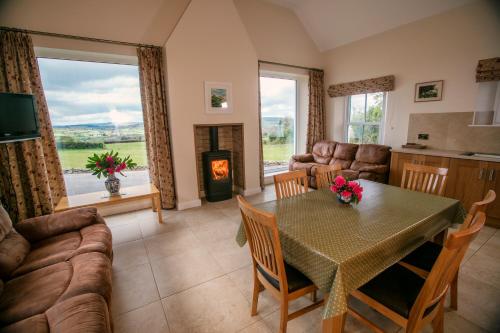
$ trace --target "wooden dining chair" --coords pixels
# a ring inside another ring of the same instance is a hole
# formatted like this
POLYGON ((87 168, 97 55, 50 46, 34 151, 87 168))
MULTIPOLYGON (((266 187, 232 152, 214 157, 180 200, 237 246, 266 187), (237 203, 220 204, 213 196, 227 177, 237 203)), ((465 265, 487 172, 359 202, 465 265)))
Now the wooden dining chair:
MULTIPOLYGON (((426 278, 434 265, 442 249, 442 246, 434 242, 428 241, 400 261, 399 263, 423 277, 426 278)), ((496 194, 493 190, 489 190, 483 200, 473 203, 466 217, 459 230, 466 230, 471 227, 471 223, 478 212, 484 213, 489 205, 496 199, 496 194)), ((456 311, 458 308, 458 271, 451 283, 450 289, 450 307, 456 311)))
POLYGON ((441 168, 417 164, 405 163, 404 166, 401 184, 401 188, 404 188, 416 191, 443 196, 447 180, 448 168, 441 168))
POLYGON ((279 174, 274 176, 274 180, 276 195, 277 199, 285 198, 308 192, 308 178, 307 174, 305 170, 298 170, 279 174))
POLYGON ((298 310, 290 314, 288 312, 288 303, 293 300, 305 295, 315 293, 318 289, 308 278, 299 271, 286 263, 283 258, 277 225, 275 215, 270 213, 259 210, 251 206, 242 196, 238 195, 237 197, 251 254, 253 265, 253 276, 254 282, 251 313, 252 317, 257 314, 258 297, 263 287, 269 291, 271 295, 279 301, 281 306, 280 332, 286 332, 287 322, 319 307, 323 304, 323 300, 315 302, 308 306, 298 310))
MULTIPOLYGON (((404 328, 406 333, 413 333, 420 332, 424 325, 431 323, 435 333, 444 333, 444 301, 451 282, 456 274, 470 243, 479 232, 485 223, 486 217, 483 212, 478 212, 472 221, 470 228, 451 234, 446 241, 435 263, 426 280, 401 265, 393 265, 357 290, 350 294, 404 328)), ((376 332, 384 332, 381 328, 350 307, 348 312, 376 332)))
POLYGON ((336 164, 337 165, 330 165, 326 166, 318 167, 316 171, 316 180, 318 189, 323 188, 328 188, 334 181, 335 177, 339 174, 342 169, 340 165, 336 164))

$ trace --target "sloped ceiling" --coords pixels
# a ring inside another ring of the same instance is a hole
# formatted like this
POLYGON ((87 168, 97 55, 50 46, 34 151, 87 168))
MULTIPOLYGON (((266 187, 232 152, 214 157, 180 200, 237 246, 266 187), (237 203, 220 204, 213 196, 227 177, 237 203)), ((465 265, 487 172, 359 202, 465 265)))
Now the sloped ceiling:
POLYGON ((478 0, 355 0, 267 0, 267 1, 292 9, 297 15, 320 50, 323 51, 386 31, 408 23, 441 13, 478 0))
POLYGON ((159 45, 163 45, 179 20, 190 1, 190 0, 88 0, 80 1, 56 0, 0 0, 0 25, 4 26, 81 36, 159 45))

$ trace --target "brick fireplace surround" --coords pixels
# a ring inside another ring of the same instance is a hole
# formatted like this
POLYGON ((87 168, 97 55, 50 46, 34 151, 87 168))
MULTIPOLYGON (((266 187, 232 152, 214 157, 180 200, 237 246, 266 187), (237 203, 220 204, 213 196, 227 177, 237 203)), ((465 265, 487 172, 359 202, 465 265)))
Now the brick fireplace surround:
POLYGON ((219 149, 231 151, 233 174, 233 190, 237 192, 245 190, 244 150, 243 137, 243 124, 239 123, 234 124, 195 124, 194 126, 195 152, 196 156, 197 176, 199 195, 200 198, 204 197, 203 167, 202 160, 202 152, 210 150, 209 127, 214 126, 218 127, 219 149))

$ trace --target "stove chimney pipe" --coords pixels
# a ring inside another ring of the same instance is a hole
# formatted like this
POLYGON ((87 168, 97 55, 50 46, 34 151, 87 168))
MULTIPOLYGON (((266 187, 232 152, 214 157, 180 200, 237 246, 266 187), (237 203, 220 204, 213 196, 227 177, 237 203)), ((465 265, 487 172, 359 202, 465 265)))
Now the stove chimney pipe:
POLYGON ((210 147, 210 151, 217 151, 219 150, 218 135, 218 127, 216 126, 210 126, 209 129, 210 147))

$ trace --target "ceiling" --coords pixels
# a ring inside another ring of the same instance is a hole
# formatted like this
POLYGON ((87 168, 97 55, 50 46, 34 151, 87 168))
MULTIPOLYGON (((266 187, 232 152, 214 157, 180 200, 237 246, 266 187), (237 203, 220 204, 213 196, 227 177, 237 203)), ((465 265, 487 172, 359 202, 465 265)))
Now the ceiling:
POLYGON ((313 40, 321 51, 327 50, 389 30, 408 23, 441 13, 478 0, 355 0, 265 0, 293 10, 299 18, 313 40))
POLYGON ((4 26, 81 36, 148 44, 163 45, 179 20, 190 0, 93 0, 77 1, 59 0, 0 0, 0 25, 4 26))

